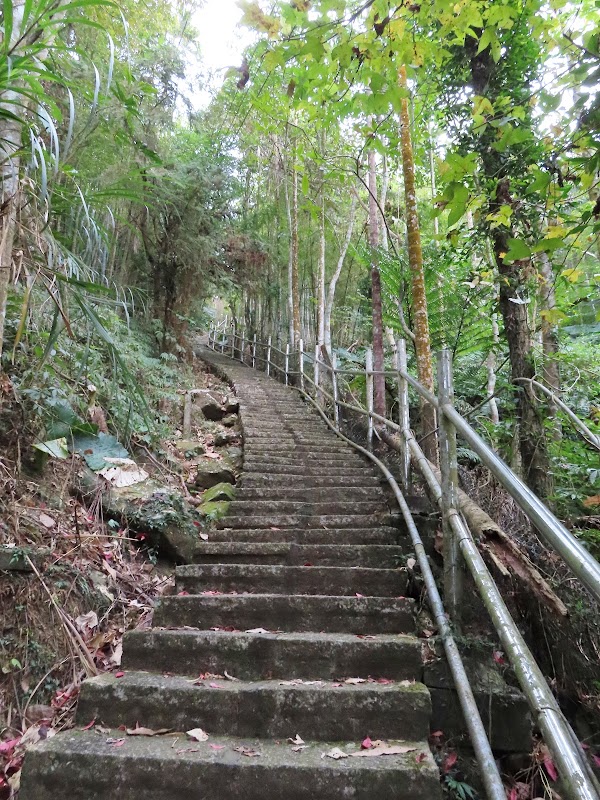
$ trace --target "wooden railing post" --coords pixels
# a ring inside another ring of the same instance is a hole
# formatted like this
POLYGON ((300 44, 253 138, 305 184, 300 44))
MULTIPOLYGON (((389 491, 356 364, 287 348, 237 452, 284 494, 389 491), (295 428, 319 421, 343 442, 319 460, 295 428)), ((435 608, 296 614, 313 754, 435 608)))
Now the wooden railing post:
POLYGON ((339 429, 340 425, 339 415, 338 396, 337 369, 337 355, 332 351, 331 360, 332 369, 331 373, 332 377, 332 393, 334 400, 334 423, 336 428, 339 429))
POLYGON ((368 448, 372 451, 373 443, 373 438, 374 426, 373 422, 374 398, 373 354, 372 348, 368 348, 366 352, 365 364, 366 382, 366 403, 368 415, 368 436, 367 440, 368 448))
POLYGON ((290 348, 290 343, 286 343, 285 356, 285 385, 289 385, 289 366, 290 348))
MULTIPOLYGON (((459 543, 450 521, 451 517, 459 513, 456 431, 453 424, 440 412, 439 419, 439 449, 441 476, 443 529, 444 591, 446 609, 455 627, 460 626, 460 613, 463 587, 462 562, 459 543)), ((447 348, 438 353, 438 400, 441 408, 444 404, 453 404, 454 398, 451 353, 447 348)))
POLYGON ((303 339, 299 339, 299 362, 300 384, 301 391, 305 391, 304 363, 304 344, 303 339))
MULTIPOLYGON (((401 373, 407 373, 407 360, 406 341, 403 339, 398 339, 396 344, 397 352, 398 382, 399 424, 403 431, 410 429, 410 418, 408 388, 408 383, 401 373)), ((405 489, 408 492, 410 488, 410 454, 408 446, 404 436, 401 436, 401 479, 405 489)))

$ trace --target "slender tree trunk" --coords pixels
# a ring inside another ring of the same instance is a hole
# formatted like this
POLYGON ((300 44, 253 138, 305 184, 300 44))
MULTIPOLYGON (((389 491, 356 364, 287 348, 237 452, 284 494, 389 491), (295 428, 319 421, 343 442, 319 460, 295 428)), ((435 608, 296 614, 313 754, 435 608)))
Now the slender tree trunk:
POLYGON ((379 246, 379 212, 377 202, 377 188, 376 159, 374 151, 370 151, 368 156, 369 216, 369 243, 371 250, 372 337, 374 378, 374 409, 377 414, 385 417, 386 409, 384 366, 383 331, 382 308, 381 281, 377 257, 377 250, 379 246))
POLYGON ((290 260, 290 304, 292 327, 292 342, 296 346, 302 337, 301 329, 300 306, 299 279, 299 244, 298 221, 298 173, 295 167, 295 157, 292 166, 292 192, 291 215, 290 260))
MULTIPOLYGON (((554 275, 550 261, 546 252, 541 252, 538 257, 539 272, 540 276, 539 295, 541 314, 541 327, 543 358, 543 375, 544 383, 558 396, 560 392, 560 371, 557 356, 559 351, 558 328, 556 320, 551 317, 556 308, 556 302, 554 286, 554 275)), ((552 398, 547 398, 548 412, 553 421, 553 437, 555 441, 560 441, 562 437, 562 431, 557 406, 552 398)))
POLYGON ((325 304, 324 323, 324 343, 328 353, 331 354, 331 320, 334 304, 336 287, 344 264, 345 259, 351 240, 353 232, 358 198, 354 191, 348 222, 348 225, 345 238, 341 248, 336 268, 331 278, 329 285, 325 304))
MULTIPOLYGON (((408 254, 411 275, 412 313, 418 376, 420 383, 432 392, 434 389, 432 359, 422 251, 416 193, 415 169, 410 130, 410 123, 408 99, 404 96, 401 101, 401 136, 402 158, 405 193, 408 254)), ((421 399, 421 419, 423 440, 422 447, 428 459, 437 465, 436 428, 436 416, 434 407, 421 399)), ((402 89, 407 89, 406 69, 401 67, 399 73, 399 84, 402 89)))
POLYGON ((384 251, 387 252, 389 248, 388 235, 388 231, 386 223, 385 211, 388 191, 389 187, 389 168, 387 156, 383 156, 383 168, 381 194, 379 202, 381 211, 378 217, 379 223, 379 240, 384 251))
POLYGON ((321 191, 321 215, 319 237, 318 279, 317 284, 317 314, 318 318, 317 333, 317 342, 320 347, 325 343, 325 260, 326 252, 325 229, 325 191, 324 182, 322 182, 321 191))

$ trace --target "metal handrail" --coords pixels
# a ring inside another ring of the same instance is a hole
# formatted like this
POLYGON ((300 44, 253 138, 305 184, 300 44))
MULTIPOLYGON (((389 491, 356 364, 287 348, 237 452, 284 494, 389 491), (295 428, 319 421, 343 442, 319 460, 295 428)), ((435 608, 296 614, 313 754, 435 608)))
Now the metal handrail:
MULTIPOLYGON (((600 600, 600 566, 572 535, 478 435, 452 405, 452 379, 449 353, 441 354, 438 365, 440 392, 440 400, 407 372, 405 343, 400 339, 398 346, 400 361, 398 372, 391 374, 398 380, 401 426, 374 412, 372 406, 372 361, 367 354, 366 374, 368 409, 342 402, 337 396, 337 375, 344 373, 315 356, 313 360, 314 380, 304 371, 303 342, 299 341, 299 368, 294 374, 300 378, 300 391, 318 410, 339 435, 346 438, 327 418, 317 402, 304 391, 306 382, 313 386, 318 397, 334 402, 334 417, 338 420, 338 405, 368 417, 370 444, 375 421, 401 434, 401 448, 405 462, 412 457, 442 511, 449 549, 461 554, 470 571, 525 695, 557 765, 569 800, 600 800, 600 790, 582 749, 511 615, 480 553, 452 494, 457 489, 456 478, 452 479, 452 470, 456 465, 456 431, 460 433, 511 495, 547 541, 561 556, 594 597, 600 600), (442 455, 442 487, 410 429, 408 414, 408 384, 441 413, 442 455), (333 395, 319 384, 319 366, 329 369, 333 386, 333 395)), ((452 596, 457 587, 457 565, 452 565, 446 587, 447 596, 452 596)), ((466 718, 480 764, 485 769, 484 750, 478 751, 477 733, 472 731, 466 718)), ((372 453, 347 439, 352 445, 361 449, 386 473, 386 469, 372 453)), ((399 487, 390 484, 396 495, 403 515, 405 502, 399 487)), ((460 698, 466 690, 462 679, 452 671, 460 698)), ((500 797, 493 779, 486 787, 490 798, 500 797)), ((292 353, 287 346, 284 382, 289 383, 289 358, 292 353)), ((257 341, 253 338, 252 364, 256 364, 257 341)), ((431 595, 427 586, 429 599, 435 606, 435 595, 431 595)), ((408 473, 402 477, 408 485, 408 473)))

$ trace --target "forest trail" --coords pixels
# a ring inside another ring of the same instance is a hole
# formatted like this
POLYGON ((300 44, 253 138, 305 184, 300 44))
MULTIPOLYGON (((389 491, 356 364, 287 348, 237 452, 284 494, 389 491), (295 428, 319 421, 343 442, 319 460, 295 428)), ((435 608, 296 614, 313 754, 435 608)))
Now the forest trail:
POLYGON ((136 800, 145 793, 155 800, 298 798, 377 800, 434 800, 441 797, 439 774, 428 745, 431 711, 430 693, 423 683, 422 642, 416 635, 415 601, 406 597, 406 571, 398 568, 410 547, 389 507, 386 491, 369 463, 339 440, 293 391, 258 372, 209 352, 202 356, 229 377, 237 391, 244 434, 244 469, 240 488, 226 515, 207 541, 199 543, 194 562, 177 568, 177 595, 163 598, 156 610, 153 629, 125 634, 123 672, 85 681, 78 708, 76 729, 52 738, 26 756, 20 800, 67 796, 72 800, 136 800), (124 728, 181 731, 201 728, 208 735, 205 741, 194 741, 184 735, 128 735, 124 728))

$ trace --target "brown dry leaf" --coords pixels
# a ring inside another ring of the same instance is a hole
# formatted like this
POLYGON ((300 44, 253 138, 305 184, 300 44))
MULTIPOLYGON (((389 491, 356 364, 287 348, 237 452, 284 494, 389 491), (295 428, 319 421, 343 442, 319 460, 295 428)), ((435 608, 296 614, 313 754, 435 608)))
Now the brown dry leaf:
POLYGON ((243 745, 237 748, 233 748, 235 752, 238 752, 245 756, 250 757, 259 757, 261 754, 252 748, 243 745))
POLYGON ((389 746, 384 744, 377 747, 372 747, 368 749, 357 751, 351 754, 351 757, 372 757, 388 755, 398 755, 403 754, 417 750, 417 747, 400 745, 395 745, 389 746))
POLYGON ((237 678, 227 673, 229 672, 225 671, 224 672, 224 676, 227 680, 235 682, 239 682, 241 680, 237 678))
POLYGON ((136 727, 131 729, 126 729, 126 733, 131 736, 137 735, 142 736, 152 736, 163 735, 172 731, 172 729, 164 728, 155 730, 148 728, 136 725, 136 727))
POLYGON ((187 736, 196 741, 201 742, 207 741, 209 737, 205 731, 200 728, 195 728, 197 729, 192 729, 186 732, 187 736))
POLYGON ((583 502, 583 507, 591 507, 600 505, 600 495, 591 496, 586 498, 583 502))

